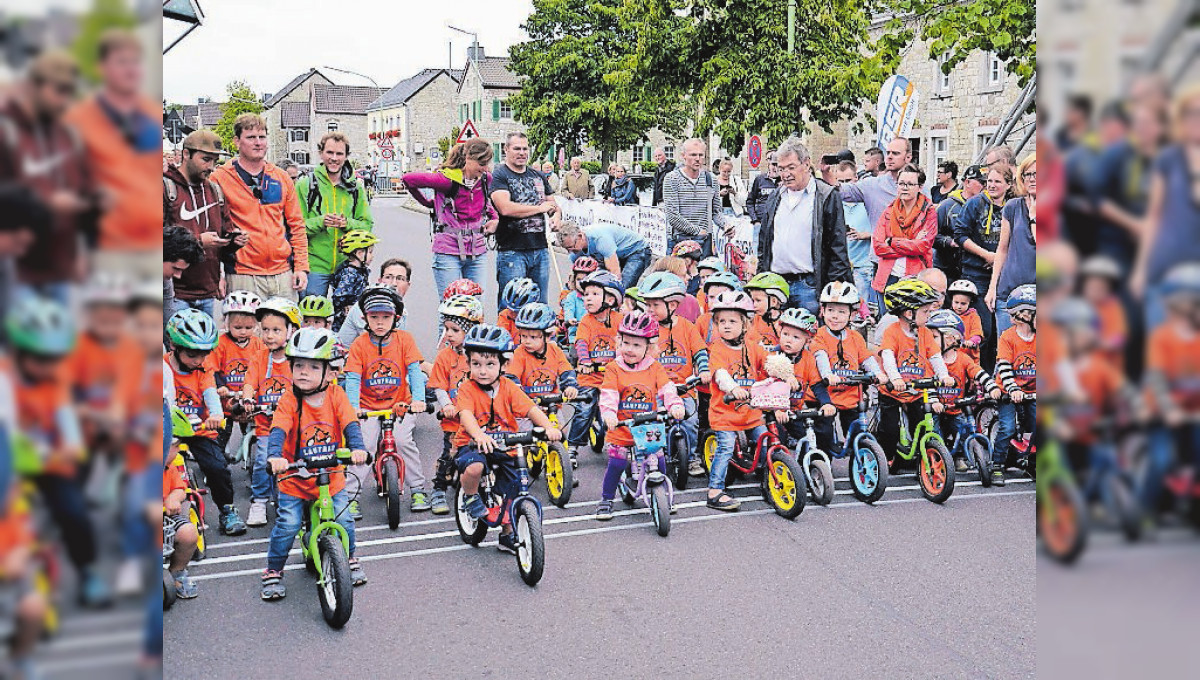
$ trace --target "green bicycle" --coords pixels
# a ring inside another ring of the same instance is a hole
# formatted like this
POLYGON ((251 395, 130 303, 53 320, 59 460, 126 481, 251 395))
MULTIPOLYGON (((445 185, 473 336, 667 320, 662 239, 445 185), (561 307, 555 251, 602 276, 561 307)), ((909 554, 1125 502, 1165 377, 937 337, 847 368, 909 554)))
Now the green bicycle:
POLYGON ((935 426, 932 406, 929 399, 931 393, 939 388, 940 382, 935 378, 915 380, 910 387, 921 391, 924 416, 909 433, 909 427, 904 425, 903 409, 897 454, 902 460, 911 461, 919 457, 918 480, 924 497, 929 501, 940 504, 948 500, 953 492, 955 480, 953 463, 944 441, 935 426))
MULTIPOLYGON (((1053 559, 1065 565, 1074 563, 1085 549, 1089 532, 1086 507, 1080 490, 1069 465, 1064 458, 1060 445, 1051 428, 1050 432, 1042 443, 1041 453, 1031 444, 1029 454, 1033 460, 1029 467, 1035 474, 1037 517, 1037 530, 1047 554, 1053 559)), ((1055 419, 1050 411, 1040 421, 1052 425, 1055 419)))
POLYGON ((350 449, 338 449, 334 456, 311 457, 288 465, 278 480, 299 476, 300 471, 317 472, 318 500, 310 503, 302 530, 301 549, 307 569, 317 577, 318 593, 324 619, 331 628, 340 629, 349 621, 353 608, 353 584, 349 559, 349 537, 345 529, 337 523, 330 486, 330 473, 341 467, 351 456, 350 449))

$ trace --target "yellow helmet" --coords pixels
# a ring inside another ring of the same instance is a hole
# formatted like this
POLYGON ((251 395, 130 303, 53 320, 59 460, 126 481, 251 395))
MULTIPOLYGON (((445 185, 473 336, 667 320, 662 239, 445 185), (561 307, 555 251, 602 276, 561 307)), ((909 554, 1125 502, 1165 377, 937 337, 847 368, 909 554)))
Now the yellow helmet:
POLYGON ((353 230, 348 232, 341 238, 339 246, 342 252, 348 254, 358 250, 370 247, 378 243, 380 239, 371 232, 364 230, 353 230))

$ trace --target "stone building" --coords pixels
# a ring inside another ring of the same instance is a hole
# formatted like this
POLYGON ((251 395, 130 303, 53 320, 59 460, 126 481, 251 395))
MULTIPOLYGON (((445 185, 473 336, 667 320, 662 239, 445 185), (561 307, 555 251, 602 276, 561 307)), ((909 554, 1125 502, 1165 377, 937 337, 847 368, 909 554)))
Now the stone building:
POLYGON ((438 69, 424 69, 417 74, 401 81, 367 106, 367 130, 369 139, 365 157, 370 164, 377 165, 384 159, 382 146, 386 139, 392 148, 393 160, 400 162, 403 171, 419 171, 433 168, 441 161, 438 140, 450 134, 459 105, 458 86, 464 72, 460 70, 438 69))
POLYGON ((287 158, 301 164, 317 164, 319 156, 317 145, 322 135, 330 131, 341 131, 349 137, 352 156, 363 162, 368 148, 366 106, 384 92, 380 88, 336 85, 314 67, 298 76, 266 100, 263 113, 268 129, 268 159, 274 162, 287 158))
POLYGON ((520 78, 509 69, 509 57, 488 57, 481 46, 475 45, 468 49, 468 58, 464 74, 457 87, 458 115, 452 124, 462 126, 468 119, 472 122, 479 135, 492 143, 497 164, 503 161, 503 143, 507 133, 526 130, 525 126, 515 119, 507 99, 520 90, 520 78))

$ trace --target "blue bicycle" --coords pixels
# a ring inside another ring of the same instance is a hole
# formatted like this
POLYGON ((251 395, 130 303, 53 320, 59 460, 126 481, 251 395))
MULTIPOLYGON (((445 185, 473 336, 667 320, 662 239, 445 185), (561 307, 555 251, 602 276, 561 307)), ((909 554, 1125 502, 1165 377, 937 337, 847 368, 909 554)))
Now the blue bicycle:
MULTIPOLYGON (((849 458, 849 477, 852 493, 859 501, 870 504, 879 500, 885 492, 888 481, 888 469, 886 456, 871 431, 869 413, 870 405, 866 389, 859 403, 857 419, 853 421, 844 436, 841 449, 831 449, 828 453, 835 459, 849 458)), ((861 372, 841 377, 841 384, 870 386, 877 382, 871 373, 861 372)))
POLYGON ((969 467, 974 469, 979 473, 982 487, 991 487, 991 463, 994 448, 991 439, 981 430, 975 412, 976 407, 995 403, 985 395, 982 394, 955 400, 955 405, 961 409, 962 416, 956 419, 952 457, 956 460, 966 460, 969 467))

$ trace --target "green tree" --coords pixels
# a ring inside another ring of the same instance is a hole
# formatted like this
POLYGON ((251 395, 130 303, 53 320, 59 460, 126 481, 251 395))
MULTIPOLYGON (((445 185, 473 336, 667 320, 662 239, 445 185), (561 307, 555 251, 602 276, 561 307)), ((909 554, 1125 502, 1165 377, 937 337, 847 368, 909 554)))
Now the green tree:
POLYGON ((227 100, 220 106, 221 114, 214 131, 222 138, 223 148, 232 151, 236 149, 233 130, 235 119, 243 113, 260 113, 265 109, 259 98, 245 81, 234 81, 226 86, 227 100))
POLYGON ((461 132, 461 126, 454 126, 448 136, 440 138, 437 143, 443 159, 448 155, 450 149, 458 138, 461 132))
POLYGON ((92 83, 97 83, 101 80, 98 68, 98 51, 100 39, 107 30, 115 28, 134 28, 137 24, 137 19, 126 0, 94 0, 91 9, 79 18, 79 32, 71 50, 80 65, 84 79, 92 83))
POLYGON ((788 54, 787 0, 628 0, 621 12, 624 26, 638 37, 635 56, 624 64, 624 71, 619 77, 631 87, 665 93, 672 99, 690 98, 697 107, 696 133, 715 131, 726 149, 741 149, 748 135, 764 133, 770 142, 809 130, 812 123, 830 132, 834 123, 857 117, 864 103, 872 99, 900 60, 897 44, 874 44, 868 33, 872 0, 798 0, 794 54, 788 54))
POLYGON ((992 52, 1005 61, 1007 71, 1016 75, 1022 88, 1036 71, 1036 7, 1033 0, 970 0, 966 2, 948 2, 944 0, 883 0, 884 6, 895 15, 889 22, 883 41, 900 48, 912 43, 916 37, 929 42, 929 55, 933 60, 946 55, 943 70, 947 73, 977 51, 992 52))
POLYGON ((653 127, 676 133, 683 127, 688 111, 684 102, 666 92, 634 86, 622 68, 632 60, 637 43, 636 27, 620 20, 624 0, 533 0, 534 9, 523 27, 530 39, 511 48, 512 70, 523 76, 521 91, 509 100, 517 119, 526 124, 536 157, 540 157, 551 144, 565 148, 570 155, 578 152, 586 143, 601 149, 606 162, 614 151, 633 147, 653 127))

